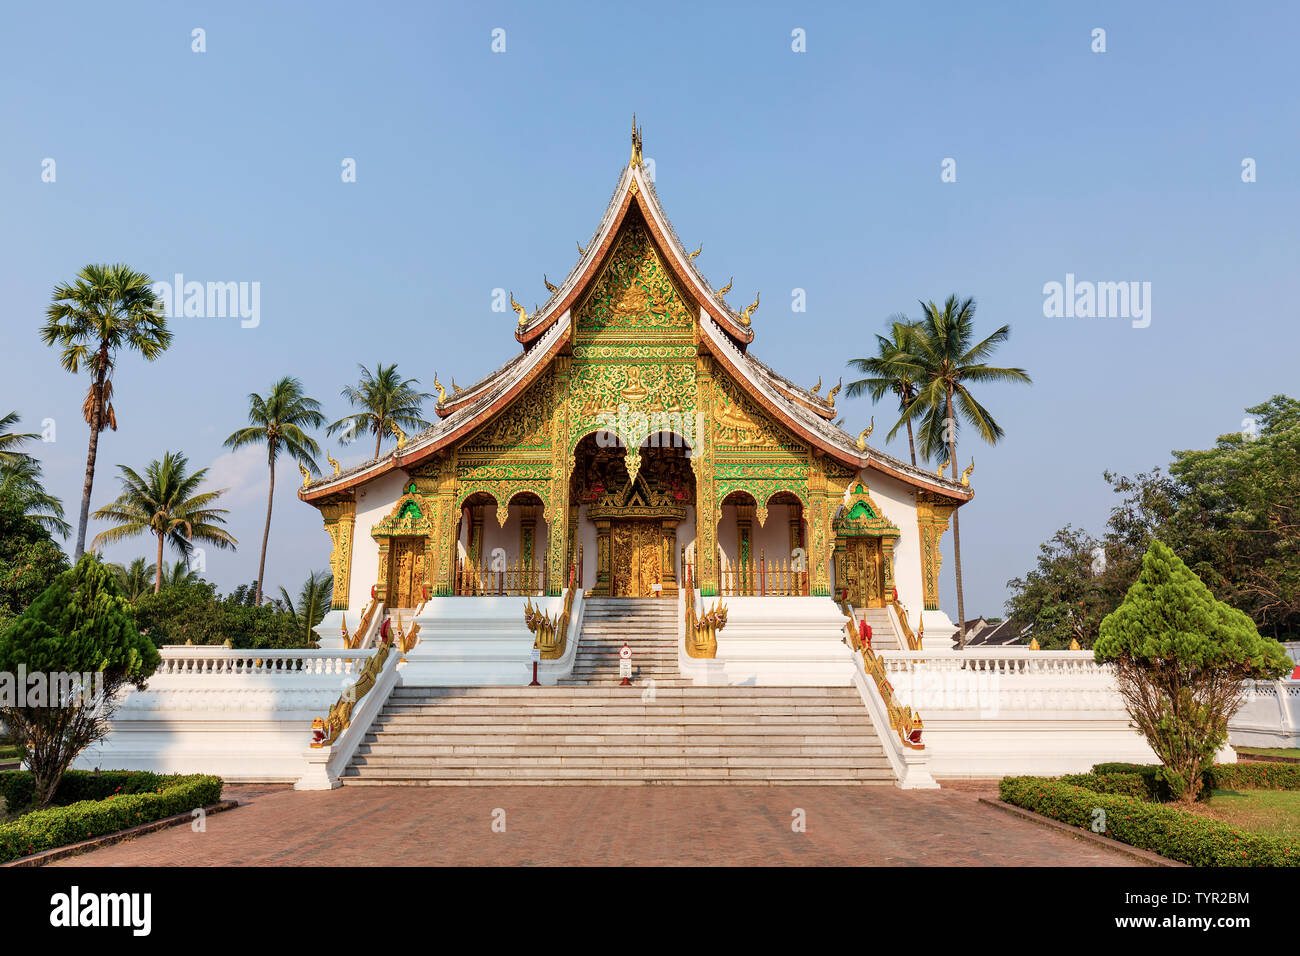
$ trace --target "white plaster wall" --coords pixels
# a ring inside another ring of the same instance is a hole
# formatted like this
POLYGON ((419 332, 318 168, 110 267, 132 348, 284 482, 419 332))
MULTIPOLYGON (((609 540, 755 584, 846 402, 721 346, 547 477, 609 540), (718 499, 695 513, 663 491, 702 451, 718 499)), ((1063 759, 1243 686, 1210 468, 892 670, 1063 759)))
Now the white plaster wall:
POLYGON ((371 536, 371 529, 388 516, 411 480, 404 471, 396 470, 363 485, 357 490, 357 518, 354 534, 352 567, 349 592, 349 611, 361 614, 370 601, 370 589, 377 583, 379 543, 371 536))
POLYGON ((923 609, 923 594, 921 570, 919 533, 917 524, 915 492, 911 487, 887 475, 864 469, 858 476, 888 520, 899 528, 901 535, 894 544, 894 578, 899 598, 910 611, 912 628, 916 628, 916 617, 923 609))

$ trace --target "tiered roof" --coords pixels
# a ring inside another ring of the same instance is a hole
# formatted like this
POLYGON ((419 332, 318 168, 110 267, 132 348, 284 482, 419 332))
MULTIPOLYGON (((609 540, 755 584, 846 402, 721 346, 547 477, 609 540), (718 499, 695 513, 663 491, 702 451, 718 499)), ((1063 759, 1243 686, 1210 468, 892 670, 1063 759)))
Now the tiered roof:
POLYGON ((300 491, 303 500, 320 502, 390 471, 408 468, 472 433, 521 395, 568 344, 573 322, 572 312, 594 280, 633 205, 638 209, 669 269, 698 307, 698 341, 767 413, 814 449, 856 469, 867 467, 893 476, 921 490, 963 502, 973 496, 968 486, 909 464, 869 447, 860 449, 855 438, 832 423, 837 411, 827 399, 791 382, 748 353, 754 334, 748 314, 735 312, 700 273, 663 210, 652 182, 640 161, 639 149, 634 149, 632 161, 623 169, 614 193, 592 237, 573 269, 541 308, 523 317, 514 334, 525 351, 476 383, 440 400, 435 408, 440 420, 385 456, 325 478, 300 491))

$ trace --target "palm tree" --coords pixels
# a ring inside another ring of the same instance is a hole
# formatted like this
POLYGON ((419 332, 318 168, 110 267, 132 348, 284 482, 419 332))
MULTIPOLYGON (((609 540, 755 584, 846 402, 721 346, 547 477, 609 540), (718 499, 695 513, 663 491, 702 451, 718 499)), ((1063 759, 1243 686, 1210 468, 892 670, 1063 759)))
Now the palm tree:
POLYGON ((304 395, 301 381, 292 377, 284 377, 273 384, 266 398, 250 392, 249 425, 237 431, 226 439, 225 446, 234 449, 255 444, 266 444, 270 476, 266 516, 260 556, 255 598, 255 603, 261 604, 265 563, 271 521, 277 457, 282 447, 314 474, 320 474, 315 458, 321 453, 317 442, 304 431, 304 427, 318 428, 326 422, 318 402, 304 395))
POLYGON ((187 474, 188 460, 183 454, 168 451, 161 461, 155 460, 148 465, 143 477, 127 466, 120 465, 122 491, 116 500, 95 512, 95 519, 118 521, 116 525, 98 534, 92 542, 92 549, 147 532, 157 536, 157 552, 154 593, 161 591, 163 576, 163 546, 167 541, 184 557, 189 557, 194 541, 204 541, 220 549, 234 548, 238 543, 223 527, 228 510, 211 506, 225 491, 200 491, 208 469, 187 474))
POLYGON ((152 589, 152 582, 156 574, 156 566, 142 557, 136 557, 128 567, 115 563, 108 565, 128 600, 133 604, 141 597, 152 589))
POLYGON ((385 436, 398 437, 397 426, 413 433, 429 427, 431 423, 421 416, 423 401, 432 397, 431 393, 419 393, 413 388, 419 381, 414 378, 403 380, 398 376, 396 363, 385 367, 382 363, 377 365, 374 376, 364 365, 360 365, 362 376, 358 387, 346 386, 341 393, 353 408, 362 410, 338 420, 327 427, 327 435, 342 432, 341 442, 347 444, 363 431, 368 431, 376 435, 375 456, 378 460, 382 441, 385 436))
POLYGON ((19 450, 20 446, 40 438, 39 434, 31 433, 18 433, 10 430, 20 423, 20 415, 16 410, 0 417, 0 466, 6 465, 18 459, 30 459, 30 454, 19 450))
POLYGON ((64 519, 64 508, 60 499, 48 493, 43 485, 42 466, 37 459, 14 453, 8 462, 0 460, 0 500, 14 501, 26 516, 50 532, 65 538, 71 533, 71 527, 64 519))
POLYGON ((119 351, 124 348, 138 351, 146 360, 153 361, 167 349, 171 340, 160 301, 154 292, 150 278, 123 265, 88 265, 78 273, 75 284, 62 283, 56 286, 40 336, 47 347, 58 343, 62 350, 61 363, 66 370, 75 374, 84 367, 92 378, 82 410, 91 430, 73 562, 83 555, 100 433, 108 426, 116 431, 117 421, 111 402, 113 387, 112 376, 119 351))
POLYGON ((310 572, 302 587, 296 604, 282 585, 280 589, 281 601, 296 624, 303 629, 303 644, 313 644, 312 629, 323 619, 329 608, 332 601, 333 581, 330 571, 310 572))
MULTIPOLYGON (((892 316, 889 337, 876 334, 878 355, 874 357, 850 359, 848 363, 849 367, 868 376, 848 383, 846 387, 846 397, 853 398, 868 392, 873 402, 879 402, 884 395, 891 392, 897 397, 900 411, 905 410, 915 397, 919 387, 914 366, 907 363, 911 357, 914 324, 902 314, 892 316)), ((909 417, 906 422, 911 463, 915 467, 917 463, 912 421, 909 417)), ((892 440, 898 428, 897 424, 887 435, 887 440, 892 440)))
MULTIPOLYGON (((942 306, 922 301, 923 317, 914 328, 911 359, 901 361, 914 367, 919 384, 918 393, 903 411, 901 421, 921 418, 921 451, 929 459, 946 450, 954 481, 958 478, 959 466, 955 450, 960 419, 973 426, 985 441, 994 445, 1005 434, 987 410, 971 394, 966 383, 1032 382, 1023 369, 996 367, 984 364, 999 344, 1009 339, 1009 324, 974 345, 974 317, 976 306, 972 297, 960 300, 952 294, 942 306)), ((966 637, 958 510, 953 510, 954 560, 960 630, 959 644, 964 650, 966 637)))
POLYGON ((199 573, 189 567, 187 560, 183 558, 177 560, 170 568, 164 565, 161 571, 161 585, 165 588, 192 584, 201 580, 199 573))

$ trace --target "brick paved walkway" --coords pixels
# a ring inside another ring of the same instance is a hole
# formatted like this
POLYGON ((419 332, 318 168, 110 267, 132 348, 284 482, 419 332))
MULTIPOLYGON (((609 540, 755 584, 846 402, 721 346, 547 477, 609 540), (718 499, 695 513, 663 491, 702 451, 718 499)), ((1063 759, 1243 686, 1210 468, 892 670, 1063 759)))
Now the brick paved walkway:
POLYGON ((330 792, 297 792, 281 787, 228 787, 224 795, 240 801, 242 807, 209 817, 205 834, 184 825, 52 864, 64 866, 161 865, 418 865, 441 864, 502 865, 750 865, 773 864, 876 865, 1132 865, 1127 859, 977 803, 984 786, 967 786, 939 791, 901 791, 892 787, 692 787, 345 788, 330 792), (794 833, 790 825, 795 807, 806 811, 806 833, 794 833), (506 833, 492 832, 493 810, 505 810, 506 833))

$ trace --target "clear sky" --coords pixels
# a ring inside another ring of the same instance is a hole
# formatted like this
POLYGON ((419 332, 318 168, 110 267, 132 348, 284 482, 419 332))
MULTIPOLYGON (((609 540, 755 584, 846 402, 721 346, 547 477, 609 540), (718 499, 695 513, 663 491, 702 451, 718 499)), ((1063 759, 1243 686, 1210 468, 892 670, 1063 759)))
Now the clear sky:
MULTIPOLYGON (((493 288, 509 288, 526 307, 547 298, 541 276, 564 277, 595 226, 626 158, 634 109, 666 210, 716 287, 735 276, 734 303, 762 292, 753 353, 799 382, 836 381, 847 357, 869 353, 888 316, 953 292, 977 298, 979 328, 1013 327, 999 363, 1027 368, 1035 384, 981 390, 1008 437, 992 449, 965 435, 958 456, 976 461, 974 502, 962 509, 967 614, 1000 614, 1007 580, 1031 566, 1039 543, 1067 521, 1098 531, 1112 499, 1101 472, 1143 470, 1240 427, 1244 407, 1278 392, 1300 393, 1296 295, 1300 140, 1294 3, 644 4, 44 3, 9 6, 0 36, 0 285, 3 289, 1 410, 18 409, 28 431, 53 418, 57 441, 35 449, 75 525, 88 434, 79 412, 87 381, 66 373, 37 337, 52 288, 89 262, 125 262, 157 279, 260 282, 260 324, 248 329, 232 318, 176 319, 174 347, 153 365, 125 358, 115 377, 119 431, 104 433, 92 507, 117 494, 116 463, 142 466, 168 449, 182 450, 229 491, 237 553, 207 552, 207 574, 224 589, 255 577, 268 474, 261 449, 225 454, 221 441, 246 420, 247 394, 291 373, 338 418, 358 363, 397 362, 406 375, 468 384, 515 354, 514 314, 491 311, 493 288), (1149 327, 1121 318, 1045 318, 1043 285, 1083 280, 1151 282, 1149 327), (791 312, 793 289, 806 289, 807 312, 791 312), (341 182, 344 159, 356 160, 356 183, 341 182), (1242 182, 1243 159, 1255 159, 1257 182, 1242 182), (206 53, 192 52, 194 28, 206 30, 206 53), (1105 29, 1105 53, 1092 52, 1094 28, 1105 29), (955 160, 956 182, 941 181, 944 159, 955 160), (493 29, 505 30, 505 53, 493 53, 493 29), (793 52, 793 30, 804 30, 807 52, 793 52), (43 160, 55 160, 55 182, 42 182, 43 160)), ((328 566, 328 542, 316 510, 295 500, 298 472, 288 461, 279 476, 267 585, 296 588, 309 569, 328 566)), ((879 439, 894 421, 889 407, 840 400, 851 432, 875 415, 879 439)), ((113 561, 153 552, 144 539, 108 549, 113 561)), ((943 565, 944 608, 956 617, 950 555, 943 565)), ((361 460, 366 443, 343 450, 327 446, 345 465, 361 460)))

